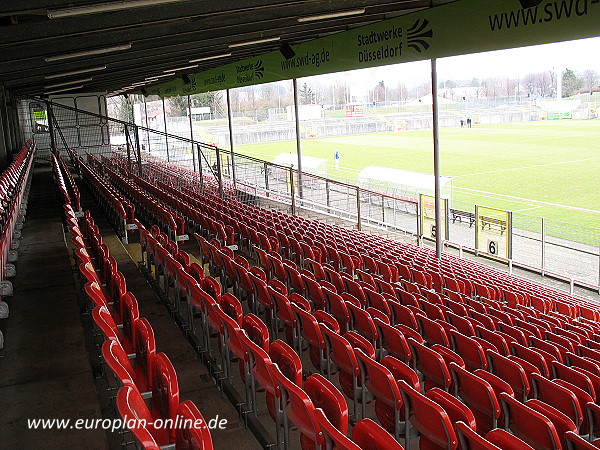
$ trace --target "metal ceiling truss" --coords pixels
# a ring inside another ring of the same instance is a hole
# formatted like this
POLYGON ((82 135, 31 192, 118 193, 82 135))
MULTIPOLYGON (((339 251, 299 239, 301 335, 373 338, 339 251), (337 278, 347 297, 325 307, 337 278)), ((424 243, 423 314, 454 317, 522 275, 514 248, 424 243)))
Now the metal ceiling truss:
POLYGON ((455 0, 405 0, 397 1, 375 0, 301 0, 277 2, 273 0, 244 0, 217 2, 193 0, 129 0, 117 2, 74 0, 4 0, 0 5, 0 81, 8 90, 23 94, 43 95, 49 85, 86 78, 83 90, 87 92, 113 92, 154 75, 162 75, 166 70, 198 64, 197 68, 177 72, 175 76, 180 77, 187 73, 198 72, 275 50, 283 43, 294 45, 331 34, 455 0), (230 44, 279 36, 277 41, 230 48, 230 44), (211 59, 191 64, 190 60, 229 53, 227 57, 211 59), (350 15, 312 20, 314 16, 327 15, 341 12, 350 15), (91 71, 84 76, 80 74, 60 75, 104 66, 103 70, 91 71), (69 14, 75 11, 78 15, 56 18, 65 11, 69 14), (81 53, 78 58, 62 58, 73 53, 81 53), (114 47, 121 50, 105 51, 114 47))

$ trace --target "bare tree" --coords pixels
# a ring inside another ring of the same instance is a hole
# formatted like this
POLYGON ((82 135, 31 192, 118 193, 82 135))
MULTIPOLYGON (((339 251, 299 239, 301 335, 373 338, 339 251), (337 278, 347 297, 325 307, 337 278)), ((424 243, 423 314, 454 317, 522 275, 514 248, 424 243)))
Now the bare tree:
POLYGON ((592 92, 594 87, 598 86, 598 74, 595 70, 588 69, 584 71, 583 76, 584 81, 585 85, 584 84, 585 88, 592 92))

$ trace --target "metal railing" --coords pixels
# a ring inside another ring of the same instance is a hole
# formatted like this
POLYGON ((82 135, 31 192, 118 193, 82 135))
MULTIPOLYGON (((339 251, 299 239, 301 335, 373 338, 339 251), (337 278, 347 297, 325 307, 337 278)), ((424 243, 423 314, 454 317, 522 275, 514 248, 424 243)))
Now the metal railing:
MULTIPOLYGON (((140 169, 145 154, 185 166, 192 170, 215 179, 223 192, 223 182, 230 182, 242 200, 259 204, 264 207, 284 209, 293 214, 302 214, 359 229, 392 235, 400 234, 413 238, 415 243, 420 242, 418 201, 345 183, 307 172, 301 173, 293 167, 284 166, 236 153, 185 137, 100 115, 81 111, 63 105, 49 104, 59 125, 62 116, 69 117, 74 114, 92 117, 108 131, 112 149, 118 149, 128 155, 131 167, 140 169)), ((512 259, 489 255, 494 260, 501 260, 510 267, 515 265, 568 282, 570 286, 579 286, 600 292, 600 261, 599 230, 532 216, 518 215, 514 219, 512 259), (568 236, 560 237, 549 228, 566 228, 570 233, 580 228, 587 241, 568 236)), ((450 237, 446 245, 466 250, 475 248, 473 225, 466 221, 449 223, 450 237)), ((84 146, 78 150, 85 153, 93 147, 84 146)), ((90 136, 90 142, 98 141, 98 137, 90 136)), ((468 205, 460 205, 460 209, 470 210, 468 205)), ((478 251, 478 255, 485 257, 485 253, 478 251)))

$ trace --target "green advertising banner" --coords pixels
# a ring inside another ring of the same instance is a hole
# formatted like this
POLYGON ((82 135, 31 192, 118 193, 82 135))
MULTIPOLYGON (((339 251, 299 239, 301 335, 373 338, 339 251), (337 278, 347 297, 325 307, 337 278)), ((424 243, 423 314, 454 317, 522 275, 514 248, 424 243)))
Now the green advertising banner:
POLYGON ((598 36, 600 32, 600 0, 532 0, 537 6, 522 8, 520 0, 458 0, 458 1, 422 11, 412 13, 293 46, 296 55, 287 61, 280 52, 276 51, 191 75, 191 82, 186 84, 180 79, 146 88, 147 94, 165 97, 191 94, 335 72, 451 56, 598 36))
POLYGON ((47 117, 46 116, 46 112, 45 110, 43 111, 33 111, 33 117, 35 121, 45 121, 47 117))

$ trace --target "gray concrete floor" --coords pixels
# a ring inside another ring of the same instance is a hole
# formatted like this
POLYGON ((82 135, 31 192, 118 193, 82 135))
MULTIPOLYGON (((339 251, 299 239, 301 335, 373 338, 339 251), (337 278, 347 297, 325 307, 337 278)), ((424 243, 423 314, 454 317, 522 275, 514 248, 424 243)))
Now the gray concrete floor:
POLYGON ((4 321, 5 343, 4 356, 0 361, 0 448, 75 449, 108 449, 106 437, 102 430, 33 430, 28 428, 27 419, 45 418, 70 419, 101 419, 101 415, 92 369, 84 339, 84 335, 72 272, 60 217, 61 207, 57 201, 50 171, 36 170, 30 196, 30 201, 16 265, 18 275, 13 279, 14 295, 5 299, 10 307, 10 317, 4 321))

